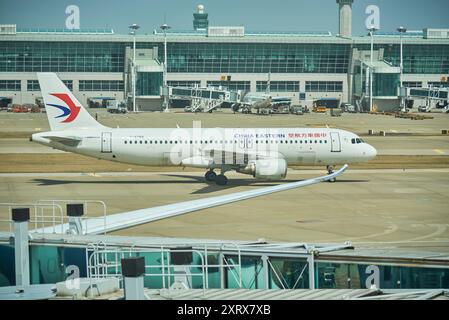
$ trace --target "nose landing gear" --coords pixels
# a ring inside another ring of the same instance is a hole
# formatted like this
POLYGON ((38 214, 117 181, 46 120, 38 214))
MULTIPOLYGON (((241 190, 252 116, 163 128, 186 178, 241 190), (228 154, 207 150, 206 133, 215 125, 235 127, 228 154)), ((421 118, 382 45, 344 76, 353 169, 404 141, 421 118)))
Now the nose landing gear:
MULTIPOLYGON (((328 165, 326 168, 328 172, 328 174, 330 174, 334 173, 333 169, 335 168, 331 165, 328 165)), ((332 182, 336 182, 336 178, 333 178, 327 181, 334 183, 332 182)))

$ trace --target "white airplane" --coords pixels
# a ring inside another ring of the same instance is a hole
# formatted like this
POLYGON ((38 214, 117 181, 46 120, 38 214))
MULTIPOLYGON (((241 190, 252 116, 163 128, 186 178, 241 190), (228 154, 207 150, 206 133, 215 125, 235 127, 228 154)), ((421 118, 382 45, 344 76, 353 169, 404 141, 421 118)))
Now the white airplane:
POLYGON ((257 128, 253 129, 237 128, 110 128, 97 122, 87 111, 54 73, 37 73, 51 131, 33 134, 30 140, 51 147, 100 159, 139 165, 158 166, 178 166, 202 168, 207 169, 205 176, 206 181, 214 181, 218 185, 224 185, 228 182, 225 173, 232 170, 251 175, 257 179, 276 180, 285 178, 288 165, 321 165, 326 166, 329 174, 333 173, 333 169, 335 165, 366 161, 373 159, 377 153, 376 149, 365 142, 355 134, 344 130, 325 128, 257 128), (218 169, 221 173, 214 173, 218 169))

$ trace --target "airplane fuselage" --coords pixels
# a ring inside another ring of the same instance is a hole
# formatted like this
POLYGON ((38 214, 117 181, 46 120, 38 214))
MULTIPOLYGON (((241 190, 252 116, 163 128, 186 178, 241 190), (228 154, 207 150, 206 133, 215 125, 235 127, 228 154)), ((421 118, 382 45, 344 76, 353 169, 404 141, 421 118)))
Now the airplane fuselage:
POLYGON ((264 129, 260 128, 250 129, 231 128, 173 129, 168 128, 154 129, 102 128, 84 128, 73 130, 55 131, 33 134, 32 140, 39 143, 58 149, 101 159, 132 164, 152 166, 163 166, 182 165, 198 167, 220 167, 224 162, 231 166, 243 165, 255 159, 275 155, 285 160, 289 166, 294 165, 333 165, 366 161, 375 157, 376 150, 353 133, 344 130, 325 128, 280 128, 264 129), (185 159, 204 157, 217 157, 217 153, 223 153, 223 162, 219 163, 191 163, 185 159), (49 137, 74 137, 79 141, 75 144, 70 144, 58 141, 49 137), (246 157, 235 156, 246 153, 246 157))
MULTIPOLYGON (((131 164, 151 166, 178 166, 203 168, 207 169, 205 176, 206 181, 214 182, 218 185, 225 185, 228 180, 224 173, 232 170, 245 174, 251 175, 257 179, 272 180, 284 179, 289 165, 326 165, 328 172, 332 173, 334 165, 340 164, 366 161, 376 157, 376 150, 353 133, 338 129, 320 128, 203 128, 195 126, 191 129, 177 128, 163 128, 159 129, 147 128, 109 128, 97 122, 56 75, 56 73, 37 73, 51 131, 33 134, 30 140, 58 149, 101 159, 131 164), (219 175, 213 169, 219 169, 219 175)), ((248 96, 248 101, 258 98, 248 96)))

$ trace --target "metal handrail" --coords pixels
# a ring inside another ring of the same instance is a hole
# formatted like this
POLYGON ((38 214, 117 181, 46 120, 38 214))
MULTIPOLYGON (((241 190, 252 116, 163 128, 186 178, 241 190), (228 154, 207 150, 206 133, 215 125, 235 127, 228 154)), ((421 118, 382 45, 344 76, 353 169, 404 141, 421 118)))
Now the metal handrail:
MULTIPOLYGON (((162 273, 156 273, 146 272, 143 276, 153 276, 162 277, 162 288, 169 288, 171 285, 171 277, 175 275, 170 269, 172 266, 170 262, 170 255, 165 255, 171 252, 172 247, 166 247, 162 244, 160 247, 146 248, 136 248, 140 244, 136 243, 126 249, 119 247, 115 247, 107 248, 105 242, 102 249, 99 245, 92 244, 87 248, 86 255, 86 260, 88 277, 95 278, 113 276, 122 277, 118 272, 120 264, 119 259, 125 257, 125 253, 131 256, 141 253, 149 252, 154 253, 159 252, 161 257, 160 264, 154 265, 145 265, 145 268, 152 269, 160 269, 162 273), (107 256, 112 253, 114 257, 110 261, 107 256), (115 269, 113 273, 107 270, 111 268, 115 269), (89 252, 92 252, 88 260, 89 252)), ((179 266, 191 268, 194 267, 201 268, 202 273, 185 273, 185 275, 192 276, 203 276, 203 289, 207 289, 209 286, 208 278, 209 268, 226 268, 231 271, 231 274, 238 283, 241 289, 243 286, 243 282, 241 262, 241 249, 239 245, 233 242, 225 243, 218 243, 213 241, 199 244, 195 242, 176 243, 177 246, 196 246, 201 248, 184 250, 186 252, 195 252, 201 257, 201 264, 179 266), (207 254, 211 244, 220 244, 218 251, 227 251, 227 246, 235 247, 237 253, 233 255, 238 257, 238 263, 231 263, 226 260, 221 260, 219 264, 210 264, 207 260, 207 254)))
MULTIPOLYGON (((62 207, 58 204, 42 204, 37 202, 35 203, 0 203, 0 207, 9 207, 9 216, 11 216, 13 207, 30 207, 34 209, 34 219, 30 219, 30 223, 34 223, 35 229, 37 231, 39 223, 40 224, 45 227, 45 223, 50 223, 53 228, 53 233, 56 233, 56 221, 57 213, 55 209, 58 209, 58 218, 61 222, 61 230, 63 231, 62 227, 64 216, 62 207), (44 209, 51 208, 53 213, 50 215, 44 215, 44 209), (40 209, 40 214, 39 216, 38 209, 40 209)), ((9 229, 12 233, 12 226, 13 222, 12 219, 2 219, 0 222, 4 222, 9 223, 9 229)))
MULTIPOLYGON (((99 204, 102 206, 103 210, 103 215, 104 229, 103 234, 106 234, 107 221, 106 216, 107 218, 107 206, 105 202, 100 200, 67 200, 63 199, 55 200, 49 200, 43 199, 45 200, 40 200, 36 202, 38 203, 42 203, 49 202, 53 204, 56 203, 65 203, 65 204, 73 202, 78 203, 82 202, 87 215, 88 211, 88 203, 92 204, 94 203, 99 204)), ((85 224, 85 229, 87 232, 88 228, 88 222, 89 220, 98 219, 102 217, 83 217, 82 220, 85 224)))
MULTIPOLYGON (((166 254, 171 252, 171 249, 162 247, 151 249, 142 249, 136 250, 133 248, 130 250, 124 250, 121 248, 110 248, 100 249, 98 245, 90 244, 86 252, 86 258, 88 255, 87 251, 93 252, 87 260, 87 274, 89 278, 120 277, 122 276, 118 272, 118 266, 120 266, 119 257, 124 258, 125 254, 134 255, 141 253, 161 253, 161 263, 157 265, 145 265, 145 272, 144 276, 162 277, 162 284, 163 288, 170 287, 170 277, 177 275, 170 270, 173 266, 169 261, 170 255, 165 257, 166 254), (162 273, 152 273, 151 269, 160 269, 162 273), (113 260, 108 260, 108 255, 113 254, 113 260), (165 278, 168 277, 169 282, 166 286, 165 278), (112 274, 109 270, 111 267, 115 269, 112 274), (165 258, 167 258, 168 262, 165 262, 165 258)), ((192 249, 177 250, 175 252, 190 252, 195 253, 200 257, 201 263, 197 264, 179 265, 179 267, 192 268, 201 268, 201 273, 187 272, 184 274, 187 276, 191 276, 202 277, 202 285, 205 295, 205 291, 208 287, 207 272, 207 268, 223 267, 223 264, 217 264, 211 265, 206 262, 207 261, 200 250, 192 249)))
MULTIPOLYGON (((209 242, 202 242, 201 244, 196 242, 188 242, 176 243, 176 245, 181 246, 190 246, 194 247, 195 246, 199 247, 203 246, 203 249, 205 253, 206 261, 206 283, 208 288, 208 269, 217 267, 219 268, 223 267, 227 267, 227 269, 231 271, 231 267, 235 269, 238 267, 238 279, 234 279, 239 283, 239 287, 242 288, 243 286, 243 280, 241 264, 241 254, 242 246, 234 242, 220 243, 219 251, 225 251, 227 246, 231 246, 236 248, 237 253, 232 255, 237 255, 238 259, 238 264, 229 264, 226 260, 226 264, 212 265, 208 265, 207 258, 207 246, 212 244, 217 244, 217 241, 211 241, 209 242)), ((140 244, 136 243, 132 243, 131 250, 135 250, 135 248, 140 244)), ((161 263, 163 267, 164 265, 163 252, 161 252, 161 263)), ((165 289, 165 277, 163 277, 163 286, 165 289)), ((160 246, 161 250, 165 247, 164 246, 160 246)), ((163 273, 166 269, 162 269, 163 273)), ((248 245, 243 245, 244 247, 248 245)), ((236 276, 233 274, 234 278, 236 276)))

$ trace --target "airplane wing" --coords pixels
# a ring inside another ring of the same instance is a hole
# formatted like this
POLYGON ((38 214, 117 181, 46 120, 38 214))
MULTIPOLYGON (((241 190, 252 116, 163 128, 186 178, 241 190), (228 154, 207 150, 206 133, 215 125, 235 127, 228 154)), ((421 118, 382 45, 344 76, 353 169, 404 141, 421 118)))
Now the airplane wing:
POLYGON ((42 138, 45 138, 50 140, 53 142, 61 143, 65 145, 73 147, 78 145, 82 140, 81 138, 77 137, 73 137, 49 136, 45 136, 42 138))
MULTIPOLYGON (((182 202, 166 205, 115 214, 108 215, 104 218, 90 218, 85 222, 87 230, 84 230, 85 234, 98 234, 120 230, 151 222, 176 216, 200 210, 254 198, 278 192, 307 186, 330 180, 342 174, 348 167, 347 163, 344 166, 334 173, 319 177, 306 180, 266 187, 224 195, 182 202)), ((69 230, 69 226, 66 222, 65 224, 32 230, 32 232, 45 233, 52 233, 58 231, 65 233, 69 230)))

